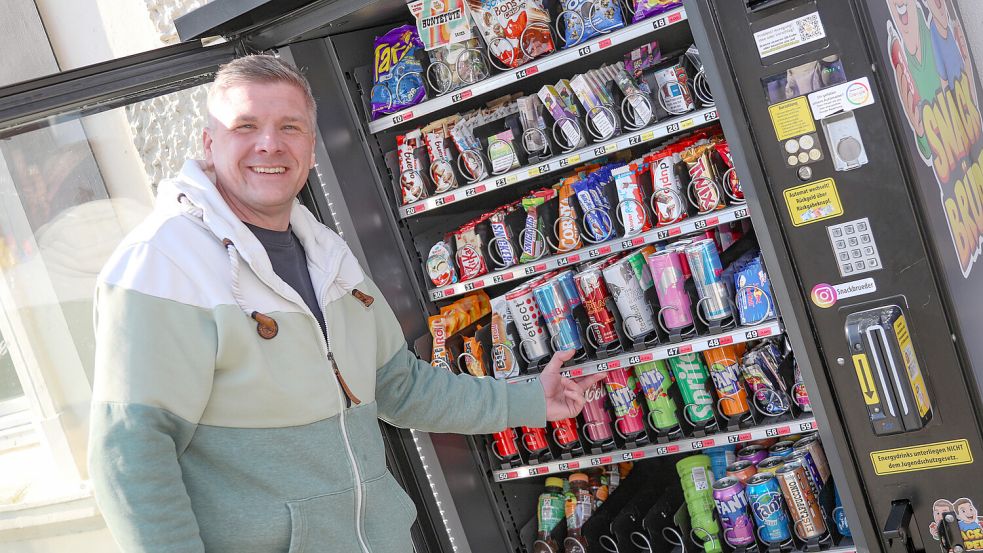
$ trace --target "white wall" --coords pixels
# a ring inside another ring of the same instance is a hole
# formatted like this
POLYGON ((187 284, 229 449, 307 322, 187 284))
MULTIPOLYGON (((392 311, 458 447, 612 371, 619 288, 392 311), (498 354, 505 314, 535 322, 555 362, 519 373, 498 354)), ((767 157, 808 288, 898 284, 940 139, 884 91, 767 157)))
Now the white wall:
POLYGON ((982 79, 980 72, 983 68, 983 0, 956 0, 970 46, 977 70, 976 72, 978 79, 982 79))

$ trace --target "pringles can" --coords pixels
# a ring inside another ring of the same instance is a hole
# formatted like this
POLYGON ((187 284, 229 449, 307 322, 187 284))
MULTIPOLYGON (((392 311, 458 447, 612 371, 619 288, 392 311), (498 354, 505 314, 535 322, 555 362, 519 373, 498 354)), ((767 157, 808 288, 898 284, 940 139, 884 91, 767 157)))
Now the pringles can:
POLYGON ((750 407, 746 391, 740 379, 739 361, 740 357, 734 346, 729 345, 707 350, 703 352, 718 398, 717 404, 721 413, 728 418, 744 416, 750 412, 750 407))
POLYGON ((610 415, 606 407, 607 392, 602 382, 597 382, 587 389, 585 393, 585 403, 581 415, 584 421, 583 433, 586 440, 591 443, 600 445, 611 442, 613 438, 610 415))
POLYGON ((602 273, 607 286, 623 319, 625 333, 633 339, 649 335, 655 330, 655 316, 651 306, 645 301, 643 289, 630 262, 626 259, 621 259, 602 269, 602 273))
POLYGON ((492 446, 493 453, 503 462, 508 462, 515 459, 519 454, 516 442, 516 432, 511 428, 506 428, 505 430, 492 434, 493 443, 492 446))
POLYGON ((748 499, 745 493, 744 485, 737 479, 733 477, 724 477, 713 483, 713 496, 722 527, 724 540, 731 546, 743 546, 755 543, 755 530, 753 520, 748 508, 748 499))
POLYGON ((631 440, 645 431, 645 424, 642 409, 638 402, 635 389, 636 385, 635 379, 624 369, 619 368, 606 372, 604 382, 608 397, 615 415, 614 428, 625 440, 631 440))
POLYGON ((562 285, 557 279, 552 279, 533 288, 533 294, 551 337, 551 344, 555 351, 574 350, 583 350, 578 328, 562 285))
POLYGON ((659 321, 667 332, 693 327, 694 322, 690 297, 685 288, 685 280, 682 263, 682 254, 677 251, 668 249, 653 254, 648 257, 648 264, 661 308, 658 314, 659 321))
POLYGON ((676 414, 677 406, 668 393, 672 383, 664 361, 658 360, 651 362, 639 364, 633 367, 634 374, 642 389, 648 411, 648 420, 652 427, 658 431, 672 432, 679 427, 679 421, 676 414))
POLYGON ((700 426, 714 418, 713 406, 713 399, 705 387, 709 376, 698 355, 692 353, 669 358, 668 363, 671 371, 676 381, 683 403, 682 415, 691 425, 700 426))
POLYGON ((759 473, 749 478, 746 487, 746 493, 751 511, 758 529, 757 533, 760 539, 767 544, 782 544, 791 541, 790 522, 783 505, 781 488, 774 474, 766 473, 759 473))
POLYGON ((709 239, 705 239, 696 242, 685 248, 685 252, 689 266, 700 300, 697 307, 697 313, 701 313, 707 322, 715 322, 734 317, 733 308, 728 288, 721 278, 723 268, 714 241, 709 239))
POLYGON ((615 315, 608 309, 606 301, 610 297, 600 269, 596 267, 588 267, 573 276, 574 283, 581 299, 590 323, 587 333, 588 338, 595 341, 595 346, 599 348, 605 348, 618 340, 615 315))
POLYGON ((528 362, 534 363, 550 355, 551 351, 547 332, 541 322, 541 313, 531 290, 524 285, 506 294, 509 309, 518 333, 519 342, 518 346, 519 354, 528 362))
POLYGON ((822 538, 828 532, 821 509, 810 485, 806 473, 806 469, 799 464, 786 463, 786 465, 778 470, 775 475, 778 481, 790 513, 795 534, 803 541, 808 541, 822 538))

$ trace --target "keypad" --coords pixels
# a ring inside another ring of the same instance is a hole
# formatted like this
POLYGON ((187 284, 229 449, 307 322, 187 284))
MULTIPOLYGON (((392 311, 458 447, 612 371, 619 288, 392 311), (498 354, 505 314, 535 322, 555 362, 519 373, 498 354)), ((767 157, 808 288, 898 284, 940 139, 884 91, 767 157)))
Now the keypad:
POLYGON ((882 265, 877 247, 870 227, 868 217, 826 227, 833 251, 841 276, 847 276, 881 269, 882 265))

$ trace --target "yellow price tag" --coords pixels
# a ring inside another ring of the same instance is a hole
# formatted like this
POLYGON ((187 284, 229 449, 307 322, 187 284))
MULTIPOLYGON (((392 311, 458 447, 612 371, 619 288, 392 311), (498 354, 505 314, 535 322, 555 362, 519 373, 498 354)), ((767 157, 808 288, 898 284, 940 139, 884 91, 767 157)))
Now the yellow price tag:
POLYGON ((605 153, 610 153, 618 150, 618 146, 617 143, 610 143, 612 144, 608 144, 605 148, 605 153))
POLYGON ((692 119, 688 119, 681 122, 680 127, 683 129, 687 129, 694 126, 695 125, 695 121, 691 118, 692 119))
MULTIPOLYGON (((506 178, 506 182, 509 184, 513 184, 519 180, 518 175, 511 175, 506 178)), ((530 170, 530 175, 532 174, 531 171, 533 170, 530 170)))
POLYGON ((573 155, 575 156, 570 156, 567 160, 568 164, 572 164, 579 163, 581 159, 579 155, 573 155))
POLYGON ((645 133, 643 133, 640 137, 642 141, 649 141, 654 139, 655 137, 655 132, 653 131, 649 131, 645 133))

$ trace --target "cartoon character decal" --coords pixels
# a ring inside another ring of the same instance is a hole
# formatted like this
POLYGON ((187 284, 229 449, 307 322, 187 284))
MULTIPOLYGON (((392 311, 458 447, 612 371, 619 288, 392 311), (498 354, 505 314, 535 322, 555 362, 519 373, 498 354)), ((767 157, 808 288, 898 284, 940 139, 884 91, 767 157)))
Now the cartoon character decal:
POLYGON ((939 540, 939 525, 948 512, 955 516, 962 541, 966 551, 983 551, 983 527, 977 510, 971 499, 964 497, 953 501, 938 498, 933 505, 933 521, 929 526, 929 531, 934 540, 939 540))

